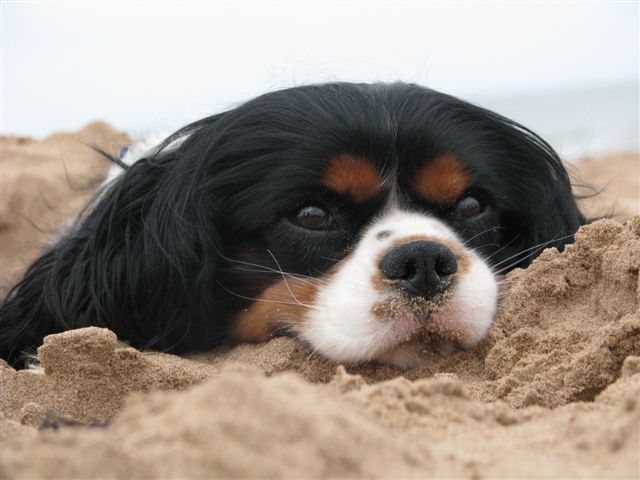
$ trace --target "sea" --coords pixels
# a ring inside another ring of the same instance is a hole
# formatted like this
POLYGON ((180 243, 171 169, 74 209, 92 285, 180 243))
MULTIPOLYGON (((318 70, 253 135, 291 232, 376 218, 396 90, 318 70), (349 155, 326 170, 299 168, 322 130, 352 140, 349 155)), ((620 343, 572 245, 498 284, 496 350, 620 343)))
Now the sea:
POLYGON ((468 99, 475 103, 495 111, 524 125, 541 136, 551 144, 565 161, 575 162, 586 157, 598 157, 608 154, 640 152, 639 91, 638 83, 628 83, 603 87, 516 95, 493 98, 482 98, 468 99))

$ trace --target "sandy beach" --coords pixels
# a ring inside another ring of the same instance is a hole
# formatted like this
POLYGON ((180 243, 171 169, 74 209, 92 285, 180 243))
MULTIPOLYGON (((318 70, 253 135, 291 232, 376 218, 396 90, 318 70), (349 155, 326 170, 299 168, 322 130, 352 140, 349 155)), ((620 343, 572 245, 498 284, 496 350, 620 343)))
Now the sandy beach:
MULTIPOLYGON (((428 365, 405 371, 379 365, 349 366, 335 365, 315 355, 300 341, 278 337, 265 344, 247 344, 183 358, 156 352, 140 352, 118 341, 112 332, 95 327, 48 336, 39 351, 41 370, 21 372, 0 364, 0 478, 444 478, 639 478, 640 466, 640 155, 616 153, 604 158, 588 158, 570 167, 586 215, 605 218, 579 229, 575 243, 561 252, 548 248, 525 270, 515 270, 506 277, 498 317, 487 339, 477 349, 444 357, 434 353, 428 365)), ((1 136, 0 289, 4 294, 32 258, 78 213, 106 173, 109 164, 85 145, 90 143, 114 154, 130 139, 126 134, 98 121, 77 132, 58 133, 42 140, 1 136)))

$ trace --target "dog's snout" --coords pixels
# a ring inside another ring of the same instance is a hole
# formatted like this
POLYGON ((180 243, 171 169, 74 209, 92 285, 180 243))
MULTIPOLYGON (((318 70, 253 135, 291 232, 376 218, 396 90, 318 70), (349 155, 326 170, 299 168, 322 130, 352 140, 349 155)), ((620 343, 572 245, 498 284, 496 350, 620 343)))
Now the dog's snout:
POLYGON ((398 281, 401 288, 409 295, 430 298, 443 291, 450 285, 452 276, 457 270, 457 263, 456 258, 449 248, 442 244, 424 240, 419 240, 397 246, 389 251, 383 258, 380 264, 380 269, 384 278, 398 281))

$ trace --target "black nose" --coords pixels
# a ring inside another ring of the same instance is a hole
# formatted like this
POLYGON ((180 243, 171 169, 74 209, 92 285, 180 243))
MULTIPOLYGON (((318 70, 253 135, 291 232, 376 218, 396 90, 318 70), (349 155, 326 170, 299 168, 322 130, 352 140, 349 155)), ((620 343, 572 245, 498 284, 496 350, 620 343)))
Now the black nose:
POLYGON ((389 251, 383 258, 380 264, 381 272, 386 279, 399 280, 400 287, 412 296, 422 296, 426 298, 430 298, 446 289, 451 284, 451 276, 457 272, 457 264, 455 256, 446 246, 432 241, 413 241, 396 247, 389 251))

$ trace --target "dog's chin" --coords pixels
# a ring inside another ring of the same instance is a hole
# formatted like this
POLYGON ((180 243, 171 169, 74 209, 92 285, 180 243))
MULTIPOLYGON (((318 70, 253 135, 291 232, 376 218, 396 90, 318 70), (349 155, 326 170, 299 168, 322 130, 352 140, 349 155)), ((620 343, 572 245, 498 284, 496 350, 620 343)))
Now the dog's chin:
POLYGON ((384 322, 388 322, 392 327, 388 332, 388 337, 381 340, 389 347, 375 357, 375 361, 402 369, 414 368, 431 363, 455 352, 471 347, 476 343, 451 315, 450 303, 454 296, 452 292, 447 291, 431 299, 411 297, 401 293, 395 294, 386 302, 380 304, 374 309, 374 313, 382 316, 384 322))
POLYGON ((427 339, 418 333, 415 338, 402 342, 382 353, 376 359, 377 363, 394 367, 404 370, 416 368, 433 363, 456 352, 466 350, 458 341, 438 337, 437 335, 432 335, 427 339))

